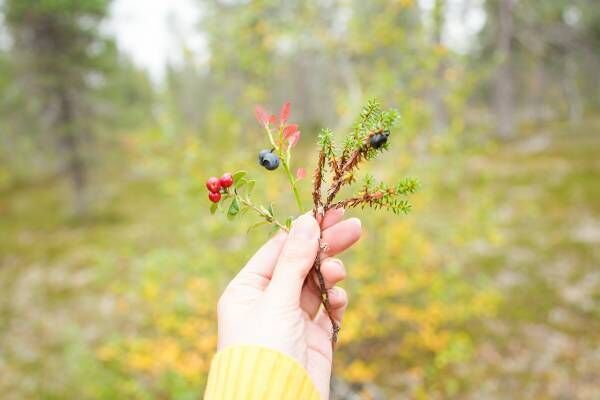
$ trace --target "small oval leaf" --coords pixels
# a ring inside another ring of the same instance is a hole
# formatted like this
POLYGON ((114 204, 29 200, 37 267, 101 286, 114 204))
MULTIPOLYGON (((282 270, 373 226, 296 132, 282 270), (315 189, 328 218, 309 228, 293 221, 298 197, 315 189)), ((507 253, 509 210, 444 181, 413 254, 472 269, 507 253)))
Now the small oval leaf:
POLYGON ((247 175, 247 172, 242 170, 238 171, 237 171, 232 175, 233 177, 234 184, 238 184, 236 183, 240 181, 247 175))
POLYGON ((231 219, 235 218, 235 216, 239 213, 240 209, 239 203, 237 197, 234 197, 231 203, 227 213, 228 218, 231 219))
POLYGON ((258 227, 269 223, 266 221, 261 221, 252 225, 247 229, 247 233, 248 233, 252 230, 258 227))
POLYGON ((246 190, 246 195, 249 197, 251 194, 254 188, 256 181, 254 180, 248 180, 246 190))

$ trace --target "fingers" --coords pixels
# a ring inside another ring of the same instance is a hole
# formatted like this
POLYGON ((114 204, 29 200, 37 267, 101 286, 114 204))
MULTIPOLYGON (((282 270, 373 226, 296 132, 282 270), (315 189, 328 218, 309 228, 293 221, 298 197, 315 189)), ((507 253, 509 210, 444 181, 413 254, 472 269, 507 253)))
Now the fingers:
MULTIPOLYGON (((319 287, 319 283, 315 274, 311 273, 307 279, 301 294, 301 308, 309 315, 311 319, 315 317, 321 303, 321 299, 319 287)), ((321 272, 323 276, 325 287, 330 289, 346 277, 346 272, 343 264, 340 260, 332 258, 325 258, 321 264, 321 272)))
POLYGON ((362 229, 360 220, 356 218, 351 218, 338 223, 323 231, 323 238, 322 242, 327 244, 327 248, 325 252, 326 256, 333 256, 345 250, 356 242, 360 237, 362 233, 362 229))
POLYGON ((279 257, 274 270, 271 282, 266 290, 266 295, 272 298, 283 307, 295 307, 299 306, 301 292, 304 280, 314 261, 317 254, 320 229, 316 220, 311 215, 303 215, 294 221, 279 257))
POLYGON ((274 267, 285 243, 288 234, 284 231, 280 231, 262 246, 247 263, 231 282, 233 284, 242 284, 251 286, 263 290, 271 279, 274 267))
MULTIPOLYGON (((328 293, 331 311, 334 319, 338 324, 341 324, 346 309, 348 304, 348 299, 347 294, 343 288, 339 287, 335 287, 328 290, 328 293)), ((332 330, 332 325, 328 315, 324 308, 321 308, 314 320, 317 325, 325 331, 330 333, 332 330)))
POLYGON ((344 215, 345 211, 342 207, 339 209, 332 209, 327 211, 321 223, 321 216, 318 216, 317 219, 321 224, 322 229, 326 229, 336 224, 341 221, 344 215))
MULTIPOLYGON (((233 280, 232 284, 242 284, 251 286, 261 290, 264 290, 272 277, 275 266, 285 244, 288 236, 286 232, 280 231, 272 238, 260 248, 233 280)), ((325 254, 331 256, 340 253, 352 245, 360 238, 361 232, 361 227, 360 220, 353 218, 340 222, 344 214, 344 209, 332 209, 326 213, 322 224, 323 228, 323 242, 327 243, 328 247, 325 254)))

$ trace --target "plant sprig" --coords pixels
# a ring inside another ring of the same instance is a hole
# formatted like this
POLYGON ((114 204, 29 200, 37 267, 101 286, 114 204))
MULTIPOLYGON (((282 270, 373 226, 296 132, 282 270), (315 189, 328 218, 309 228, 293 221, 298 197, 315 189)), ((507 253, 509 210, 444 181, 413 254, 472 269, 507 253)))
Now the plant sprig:
MULTIPOLYGON (((355 193, 343 199, 337 199, 342 187, 351 187, 356 181, 356 174, 363 163, 370 161, 389 147, 389 138, 399 118, 399 113, 395 109, 383 110, 377 100, 369 100, 361 112, 352 130, 344 139, 340 148, 336 145, 333 132, 328 129, 323 129, 318 136, 318 160, 313 175, 312 202, 312 213, 321 223, 327 210, 341 208, 361 208, 384 209, 397 214, 406 214, 412 208, 406 197, 418 190, 418 180, 411 178, 404 178, 394 185, 377 182, 373 176, 367 174, 355 193)), ((300 132, 296 124, 287 124, 290 113, 290 103, 286 102, 282 107, 278 117, 270 114, 260 107, 255 110, 256 118, 265 130, 271 148, 259 152, 259 163, 268 170, 275 170, 281 164, 293 193, 299 211, 303 212, 302 202, 298 190, 298 182, 305 176, 304 169, 298 169, 295 178, 291 171, 292 150, 300 138, 300 132)), ((211 208, 212 214, 221 207, 225 212, 230 220, 251 210, 260 217, 261 221, 251 226, 249 230, 257 226, 270 224, 276 229, 289 231, 293 217, 289 217, 282 223, 276 218, 273 205, 266 207, 254 203, 250 197, 256 181, 249 179, 245 171, 239 171, 232 175, 226 174, 221 178, 210 178, 206 185, 209 190, 209 197, 214 203, 211 208), (222 207, 223 203, 231 201, 228 207, 222 207)), ((321 269, 321 257, 328 245, 322 242, 322 226, 320 244, 311 272, 318 285, 323 306, 329 317, 332 325, 332 344, 336 343, 339 326, 333 317, 321 269)))

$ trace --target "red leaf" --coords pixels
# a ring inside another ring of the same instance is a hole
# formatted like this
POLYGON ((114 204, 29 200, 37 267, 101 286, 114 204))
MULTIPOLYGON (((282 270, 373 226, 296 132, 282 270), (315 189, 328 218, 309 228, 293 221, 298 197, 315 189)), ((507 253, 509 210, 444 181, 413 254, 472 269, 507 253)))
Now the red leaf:
POLYGON ((296 172, 296 180, 300 180, 306 177, 306 170, 303 168, 298 168, 296 172))
POLYGON ((269 119, 270 117, 268 113, 265 109, 260 106, 256 106, 255 109, 255 114, 257 121, 261 124, 265 125, 269 123, 269 119))
POLYGON ((286 126, 283 131, 283 137, 287 139, 290 136, 297 132, 298 132, 298 125, 296 124, 293 124, 286 126))
POLYGON ((289 101, 288 101, 284 103, 280 111, 280 115, 279 117, 282 124, 286 124, 289 117, 291 109, 291 105, 289 101))
POLYGON ((270 115, 269 118, 268 122, 274 124, 276 124, 277 120, 277 117, 274 115, 270 115))
POLYGON ((297 131, 293 133, 286 139, 288 139, 289 145, 290 147, 294 147, 297 143, 299 140, 301 135, 300 131, 297 131))

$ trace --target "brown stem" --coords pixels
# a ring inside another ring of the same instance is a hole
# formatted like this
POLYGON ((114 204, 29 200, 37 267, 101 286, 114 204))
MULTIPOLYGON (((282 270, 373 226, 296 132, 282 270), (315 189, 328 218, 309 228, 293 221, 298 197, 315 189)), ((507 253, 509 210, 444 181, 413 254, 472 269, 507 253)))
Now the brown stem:
MULTIPOLYGON (((378 191, 371 193, 365 191, 362 195, 345 199, 346 200, 339 201, 330 205, 329 209, 342 208, 351 208, 356 207, 360 205, 366 205, 381 204, 381 200, 384 196, 384 192, 378 191)), ((388 191, 388 193, 393 195, 395 193, 392 191, 388 191)))
MULTIPOLYGON (((345 180, 345 174, 352 171, 364 157, 370 147, 370 138, 373 134, 372 132, 367 138, 363 145, 351 153, 348 158, 346 153, 342 155, 339 162, 334 159, 330 160, 330 165, 332 168, 334 177, 325 204, 322 201, 321 188, 323 177, 323 170, 325 166, 325 153, 321 150, 317 167, 314 176, 313 201, 313 216, 317 219, 319 211, 322 214, 321 222, 324 218, 325 212, 332 208, 339 208, 343 206, 343 202, 332 204, 341 187, 349 180, 345 180)), ((321 302, 332 324, 332 348, 337 340, 340 327, 333 317, 328 294, 321 271, 321 259, 327 244, 322 242, 322 228, 320 225, 321 231, 321 235, 319 241, 319 249, 312 267, 317 277, 321 298, 321 302)))
MULTIPOLYGON (((333 316, 327 290, 325 285, 324 278, 321 271, 321 259, 327 247, 326 243, 322 242, 322 222, 324 218, 324 213, 321 219, 320 226, 321 232, 319 240, 319 248, 312 267, 317 277, 321 301, 332 325, 332 335, 331 339, 332 343, 332 348, 335 346, 340 328, 333 316)), ((313 216, 317 219, 317 210, 316 207, 313 211, 313 216)))
POLYGON ((320 151, 319 160, 314 176, 313 201, 313 217, 318 220, 318 213, 321 212, 321 222, 319 222, 320 233, 319 242, 319 248, 315 260, 311 269, 315 273, 317 277, 321 301, 326 312, 332 324, 332 349, 336 342, 339 330, 339 326, 333 317, 330 304, 327 290, 325 285, 324 278, 321 271, 321 260, 323 253, 326 248, 326 244, 322 242, 322 222, 324 218, 324 209, 320 206, 322 205, 321 196, 321 187, 323 179, 323 170, 325 166, 325 155, 323 151, 320 151))

